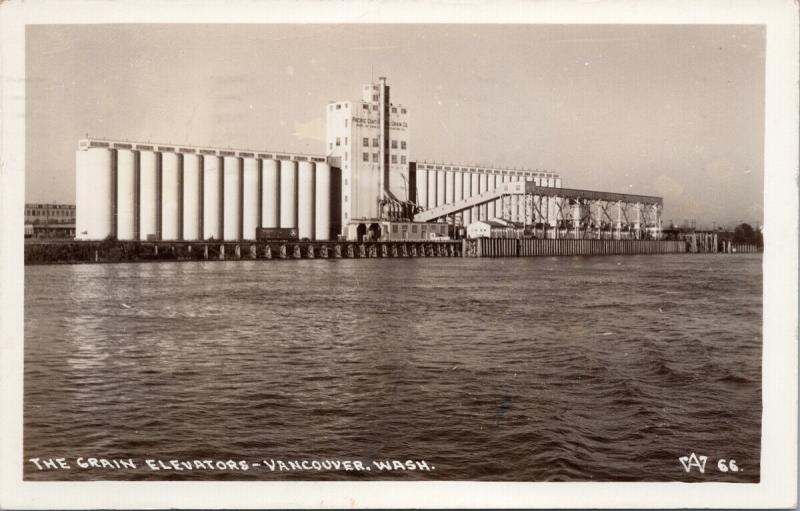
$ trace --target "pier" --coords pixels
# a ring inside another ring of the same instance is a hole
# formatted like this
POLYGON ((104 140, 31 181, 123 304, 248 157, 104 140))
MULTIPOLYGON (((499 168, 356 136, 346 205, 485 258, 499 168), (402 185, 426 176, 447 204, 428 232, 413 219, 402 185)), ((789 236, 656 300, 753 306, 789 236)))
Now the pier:
POLYGON ((244 241, 229 242, 213 241, 164 241, 152 242, 130 241, 52 241, 43 242, 25 242, 25 264, 146 261, 235 260, 353 259, 427 257, 461 257, 463 253, 463 242, 450 240, 387 242, 356 242, 244 241))
POLYGON ((466 257, 522 257, 545 256, 593 256, 616 255, 660 254, 677 254, 687 252, 687 244, 683 241, 641 240, 589 239, 502 239, 482 238, 473 240, 464 240, 464 247, 463 252, 466 257))
POLYGON ((118 241, 30 240, 25 243, 25 264, 129 262, 134 261, 186 261, 340 259, 447 257, 489 257, 605 256, 612 255, 683 254, 702 253, 749 253, 760 252, 762 248, 752 245, 715 244, 713 238, 670 240, 561 239, 509 238, 479 238, 481 239, 380 242, 330 241, 323 242, 297 241, 238 241, 234 242, 208 241, 118 241))

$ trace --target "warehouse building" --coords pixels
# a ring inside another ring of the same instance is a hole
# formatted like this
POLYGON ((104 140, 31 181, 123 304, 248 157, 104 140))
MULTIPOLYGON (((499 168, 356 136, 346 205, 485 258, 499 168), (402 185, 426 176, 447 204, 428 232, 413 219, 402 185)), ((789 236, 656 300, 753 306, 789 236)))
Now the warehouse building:
POLYGON ((518 223, 510 222, 495 218, 490 220, 480 220, 470 223, 466 228, 467 238, 471 239, 484 238, 520 238, 524 237, 524 226, 518 223))
MULTIPOLYGON (((327 105, 326 154, 284 154, 263 150, 245 150, 94 139, 79 140, 76 156, 76 239, 162 240, 230 240, 255 239, 257 228, 295 228, 299 239, 330 240, 338 237, 384 239, 424 239, 446 235, 447 228, 415 226, 414 216, 421 211, 478 195, 506 182, 529 181, 542 186, 561 187, 561 178, 552 172, 411 161, 409 142, 409 112, 406 106, 393 103, 385 77, 363 86, 361 100, 332 102, 327 105)), ((526 213, 519 197, 505 197, 458 215, 457 222, 462 225, 507 214, 515 221, 526 213)))

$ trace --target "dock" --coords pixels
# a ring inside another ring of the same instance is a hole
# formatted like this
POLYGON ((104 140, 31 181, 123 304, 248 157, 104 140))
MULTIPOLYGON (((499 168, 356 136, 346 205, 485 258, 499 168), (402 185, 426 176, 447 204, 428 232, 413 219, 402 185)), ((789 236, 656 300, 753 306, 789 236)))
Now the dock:
POLYGON ((681 240, 543 239, 525 238, 521 239, 483 238, 459 240, 400 241, 359 242, 355 241, 168 241, 118 241, 28 240, 25 244, 25 264, 98 263, 142 261, 185 261, 343 259, 447 257, 494 258, 509 257, 598 256, 712 253, 744 253, 761 252, 761 247, 725 244, 717 249, 717 245, 708 240, 687 239, 681 240))

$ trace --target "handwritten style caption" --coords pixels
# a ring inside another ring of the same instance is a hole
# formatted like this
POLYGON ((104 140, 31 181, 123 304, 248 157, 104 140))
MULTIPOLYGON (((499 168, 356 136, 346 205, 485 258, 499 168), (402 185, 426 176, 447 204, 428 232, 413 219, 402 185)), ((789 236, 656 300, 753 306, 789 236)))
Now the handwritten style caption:
POLYGON ((109 470, 135 470, 158 471, 236 471, 265 470, 271 472, 326 471, 384 472, 389 471, 433 471, 436 467, 424 460, 373 460, 305 459, 296 460, 268 459, 254 461, 229 459, 225 460, 203 459, 180 460, 176 459, 149 459, 79 457, 75 458, 29 458, 28 460, 38 471, 59 470, 88 470, 92 469, 109 470))

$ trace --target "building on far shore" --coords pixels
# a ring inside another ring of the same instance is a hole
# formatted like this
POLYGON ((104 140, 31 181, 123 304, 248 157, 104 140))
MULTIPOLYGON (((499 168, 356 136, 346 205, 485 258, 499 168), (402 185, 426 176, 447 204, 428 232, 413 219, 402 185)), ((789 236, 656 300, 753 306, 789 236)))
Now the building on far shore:
POLYGON ((69 204, 45 203, 27 203, 25 206, 25 237, 46 238, 75 238, 75 230, 76 206, 69 204))

